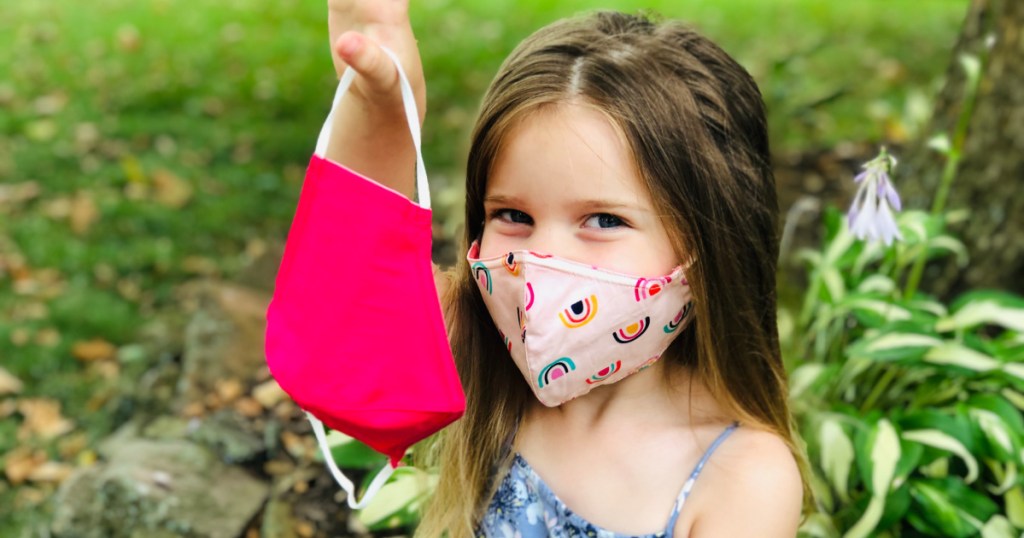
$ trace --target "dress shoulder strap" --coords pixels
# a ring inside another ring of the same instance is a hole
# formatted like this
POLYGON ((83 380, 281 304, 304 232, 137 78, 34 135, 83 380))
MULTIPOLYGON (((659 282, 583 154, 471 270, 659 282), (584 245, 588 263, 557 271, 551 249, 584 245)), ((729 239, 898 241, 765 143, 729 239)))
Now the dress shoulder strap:
POLYGON ((677 520, 685 502, 702 471, 706 463, 713 453, 726 438, 739 427, 739 422, 733 422, 715 439, 702 456, 688 477, 676 499, 673 510, 666 529, 666 536, 671 537, 677 520))

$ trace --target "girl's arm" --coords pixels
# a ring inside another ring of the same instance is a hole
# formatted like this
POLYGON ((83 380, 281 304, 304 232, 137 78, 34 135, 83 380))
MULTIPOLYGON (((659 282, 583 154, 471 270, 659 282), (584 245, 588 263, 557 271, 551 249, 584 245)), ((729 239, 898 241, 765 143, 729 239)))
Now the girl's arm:
POLYGON ((327 157, 409 197, 415 193, 415 152, 402 105, 397 70, 379 46, 384 45, 398 55, 415 94, 421 125, 425 114, 425 83, 419 54, 408 17, 408 0, 328 0, 328 21, 333 62, 339 78, 346 67, 352 67, 359 74, 335 112, 331 136, 326 153, 327 157))
MULTIPOLYGON (((335 111, 326 157, 411 198, 415 192, 415 151, 403 107, 397 70, 380 47, 385 46, 397 55, 414 92, 421 126, 426 112, 425 80, 419 53, 408 16, 408 0, 328 0, 328 22, 333 62, 338 78, 348 66, 359 74, 335 111)), ((449 285, 447 275, 434 266, 434 277, 439 296, 443 298, 449 285)))

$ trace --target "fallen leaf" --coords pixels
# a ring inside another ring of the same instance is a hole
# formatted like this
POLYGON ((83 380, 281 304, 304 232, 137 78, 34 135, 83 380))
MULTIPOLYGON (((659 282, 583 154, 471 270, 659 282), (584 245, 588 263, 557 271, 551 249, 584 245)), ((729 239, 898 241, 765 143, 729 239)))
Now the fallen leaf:
POLYGON ((26 328, 22 327, 18 327, 12 331, 9 338, 12 344, 17 347, 21 347, 28 343, 32 336, 30 331, 26 328))
POLYGON ((84 191, 80 191, 72 198, 69 216, 69 219, 72 231, 77 235, 83 235, 88 232, 94 223, 99 220, 100 215, 99 210, 91 194, 84 191))
POLYGON ((264 408, 258 401, 253 398, 247 397, 243 397, 235 402, 233 406, 238 413, 244 417, 249 418, 255 418, 262 415, 264 408))
POLYGON ((74 427, 74 423, 63 417, 60 412, 60 403, 55 400, 40 398, 22 399, 18 404, 18 411, 25 418, 18 432, 18 438, 23 440, 35 435, 44 439, 51 439, 72 431, 74 427))
POLYGON ((55 328, 44 328, 37 333, 34 340, 37 345, 44 347, 55 347, 61 342, 61 335, 55 328))
POLYGON ((31 200, 39 196, 41 190, 38 183, 34 181, 27 181, 25 182, 6 184, 0 184, 0 205, 9 204, 20 204, 31 200))
POLYGON ((81 432, 77 432, 60 440, 57 445, 58 452, 61 460, 70 461, 79 456, 88 446, 88 438, 86 434, 81 432))
POLYGON ((6 399, 0 402, 0 420, 4 419, 14 414, 17 409, 17 402, 13 399, 6 399))
POLYGON ((22 381, 2 367, 0 367, 0 395, 16 394, 21 392, 23 385, 22 381))
POLYGON ((169 171, 164 169, 159 169, 154 172, 152 178, 152 183, 154 191, 154 199, 160 204, 174 209, 178 209, 184 206, 191 200, 193 193, 193 188, 188 182, 169 171))
POLYGON ((39 97, 34 100, 33 105, 37 114, 44 116, 52 116, 57 114, 63 110, 69 100, 67 94, 61 93, 52 93, 54 94, 44 95, 39 97))
POLYGON ((301 538, 312 538, 315 533, 315 527, 310 523, 306 521, 301 521, 296 524, 295 528, 297 535, 301 538))
POLYGON ((284 400, 288 397, 275 380, 272 379, 254 387, 252 394, 253 398, 259 402, 263 407, 268 409, 273 407, 278 403, 284 400))
POLYGON ((290 431, 286 430, 281 433, 280 438, 283 446, 288 454, 297 459, 302 460, 312 460, 313 448, 309 438, 300 436, 290 431))
POLYGON ((32 470, 27 477, 28 481, 39 483, 58 483, 62 482, 74 472, 74 467, 65 463, 46 461, 32 470))
POLYGON ((230 403, 238 399, 243 394, 243 385, 236 379, 228 379, 224 380, 218 380, 215 384, 215 389, 222 403, 230 403))
POLYGON ((98 338, 92 340, 76 342, 73 346, 71 351, 73 356, 80 361, 87 362, 111 359, 115 357, 117 351, 117 347, 106 341, 98 338))
POLYGON ((138 50, 141 44, 141 35, 139 31, 134 25, 126 24, 118 28, 116 35, 118 45, 123 51, 130 52, 138 50))
POLYGON ((47 461, 46 454, 42 451, 36 450, 34 451, 25 447, 17 447, 6 454, 4 461, 4 471, 8 481, 14 485, 22 484, 32 473, 37 468, 47 461))

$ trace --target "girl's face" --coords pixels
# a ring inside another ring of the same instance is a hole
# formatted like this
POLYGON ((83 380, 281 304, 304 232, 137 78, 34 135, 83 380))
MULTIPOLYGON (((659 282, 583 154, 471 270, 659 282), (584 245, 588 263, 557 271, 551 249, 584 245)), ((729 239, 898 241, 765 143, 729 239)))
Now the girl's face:
POLYGON ((659 276, 669 273, 680 261, 673 251, 669 236, 636 169, 627 145, 605 116, 590 106, 575 104, 560 104, 532 114, 511 131, 492 168, 484 199, 485 221, 479 254, 481 258, 500 256, 512 250, 528 250, 550 254, 613 271, 639 276, 659 276))

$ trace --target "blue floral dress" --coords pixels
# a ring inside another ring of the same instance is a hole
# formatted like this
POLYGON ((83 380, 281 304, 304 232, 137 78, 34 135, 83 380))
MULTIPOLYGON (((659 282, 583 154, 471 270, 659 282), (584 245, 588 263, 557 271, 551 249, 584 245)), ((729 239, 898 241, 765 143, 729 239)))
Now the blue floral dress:
MULTIPOLYGON (((513 456, 511 467, 498 487, 476 532, 477 537, 498 538, 538 538, 542 537, 567 538, 585 537, 610 538, 623 538, 627 536, 603 529, 587 521, 575 513, 560 500, 522 456, 517 453, 513 456)), ((716 448, 739 426, 734 422, 721 433, 702 456, 678 495, 669 519, 664 530, 654 534, 640 535, 645 538, 671 538, 675 524, 686 500, 705 464, 716 448)))

